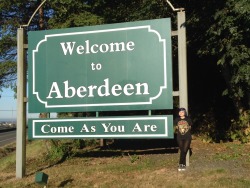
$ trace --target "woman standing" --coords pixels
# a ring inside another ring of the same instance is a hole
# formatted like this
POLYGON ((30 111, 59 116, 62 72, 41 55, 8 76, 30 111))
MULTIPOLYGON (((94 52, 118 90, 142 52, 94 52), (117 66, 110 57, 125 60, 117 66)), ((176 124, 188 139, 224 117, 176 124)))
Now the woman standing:
POLYGON ((176 127, 177 133, 177 142, 179 146, 180 151, 180 155, 178 171, 185 171, 186 169, 186 157, 188 150, 190 147, 192 137, 191 134, 191 127, 192 123, 190 118, 188 116, 185 108, 180 108, 178 113, 179 117, 176 118, 174 123, 176 127))

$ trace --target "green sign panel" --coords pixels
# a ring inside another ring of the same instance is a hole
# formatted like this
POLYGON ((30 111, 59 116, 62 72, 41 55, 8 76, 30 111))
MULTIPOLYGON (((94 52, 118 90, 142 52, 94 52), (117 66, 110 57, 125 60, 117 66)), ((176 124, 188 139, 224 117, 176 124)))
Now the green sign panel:
POLYGON ((47 139, 70 138, 131 138, 173 138, 173 120, 172 116, 148 116, 132 117, 118 117, 112 118, 108 117, 102 118, 89 118, 67 119, 30 119, 29 122, 29 134, 28 132, 29 139, 47 139))
POLYGON ((173 119, 171 115, 167 116, 141 116, 125 117, 127 116, 120 117, 90 118, 66 119, 30 119, 29 122, 29 134, 28 132, 29 139, 43 139, 80 138, 173 138, 173 119))
POLYGON ((29 73, 29 112, 33 113, 42 112, 62 112, 87 111, 139 110, 156 109, 172 109, 172 73, 171 40, 171 23, 169 18, 163 19, 105 25, 63 29, 57 30, 34 31, 28 33, 29 51, 28 63, 29 73))

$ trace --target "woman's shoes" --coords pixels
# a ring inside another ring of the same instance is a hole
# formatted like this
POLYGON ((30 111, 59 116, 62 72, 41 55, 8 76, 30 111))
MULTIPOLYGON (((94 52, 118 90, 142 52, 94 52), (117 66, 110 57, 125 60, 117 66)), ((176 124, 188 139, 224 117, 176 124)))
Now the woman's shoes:
POLYGON ((182 164, 179 164, 178 171, 185 171, 186 170, 186 166, 182 164))

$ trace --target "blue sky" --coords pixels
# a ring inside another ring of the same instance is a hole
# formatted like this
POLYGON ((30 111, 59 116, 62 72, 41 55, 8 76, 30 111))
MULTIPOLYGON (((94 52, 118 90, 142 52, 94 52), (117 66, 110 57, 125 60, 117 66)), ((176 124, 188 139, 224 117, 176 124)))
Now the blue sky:
POLYGON ((10 118, 15 119, 16 117, 17 102, 15 98, 14 97, 14 92, 10 89, 4 89, 2 93, 1 92, 0 105, 0 119, 8 119, 10 118))
MULTIPOLYGON (((14 91, 13 91, 10 89, 3 89, 2 93, 1 91, 0 94, 1 95, 0 102, 0 122, 1 120, 10 119, 14 119, 15 121, 17 114, 17 101, 14 97, 14 91)), ((30 118, 38 118, 39 116, 39 114, 37 113, 27 113, 27 117, 30 118)), ((51 118, 55 118, 56 117, 56 113, 51 113, 50 116, 51 118)), ((28 104, 27 107, 28 109, 28 104)))
MULTIPOLYGON (((3 89, 3 92, 1 92, 0 105, 0 120, 3 119, 16 119, 17 113, 16 114, 17 106, 17 101, 14 97, 14 92, 10 89, 3 89)), ((35 114, 27 114, 28 118, 38 118, 38 114, 34 113, 35 114)))

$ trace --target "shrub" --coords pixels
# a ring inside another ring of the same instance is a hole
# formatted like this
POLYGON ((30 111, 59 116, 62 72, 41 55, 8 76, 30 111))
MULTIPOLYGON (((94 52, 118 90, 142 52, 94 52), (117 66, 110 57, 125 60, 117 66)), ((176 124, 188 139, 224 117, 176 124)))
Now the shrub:
POLYGON ((250 142, 250 110, 246 110, 246 111, 241 112, 238 119, 236 120, 233 119, 231 122, 231 126, 228 132, 229 137, 233 140, 238 140, 242 142, 242 143, 246 143, 250 142))

